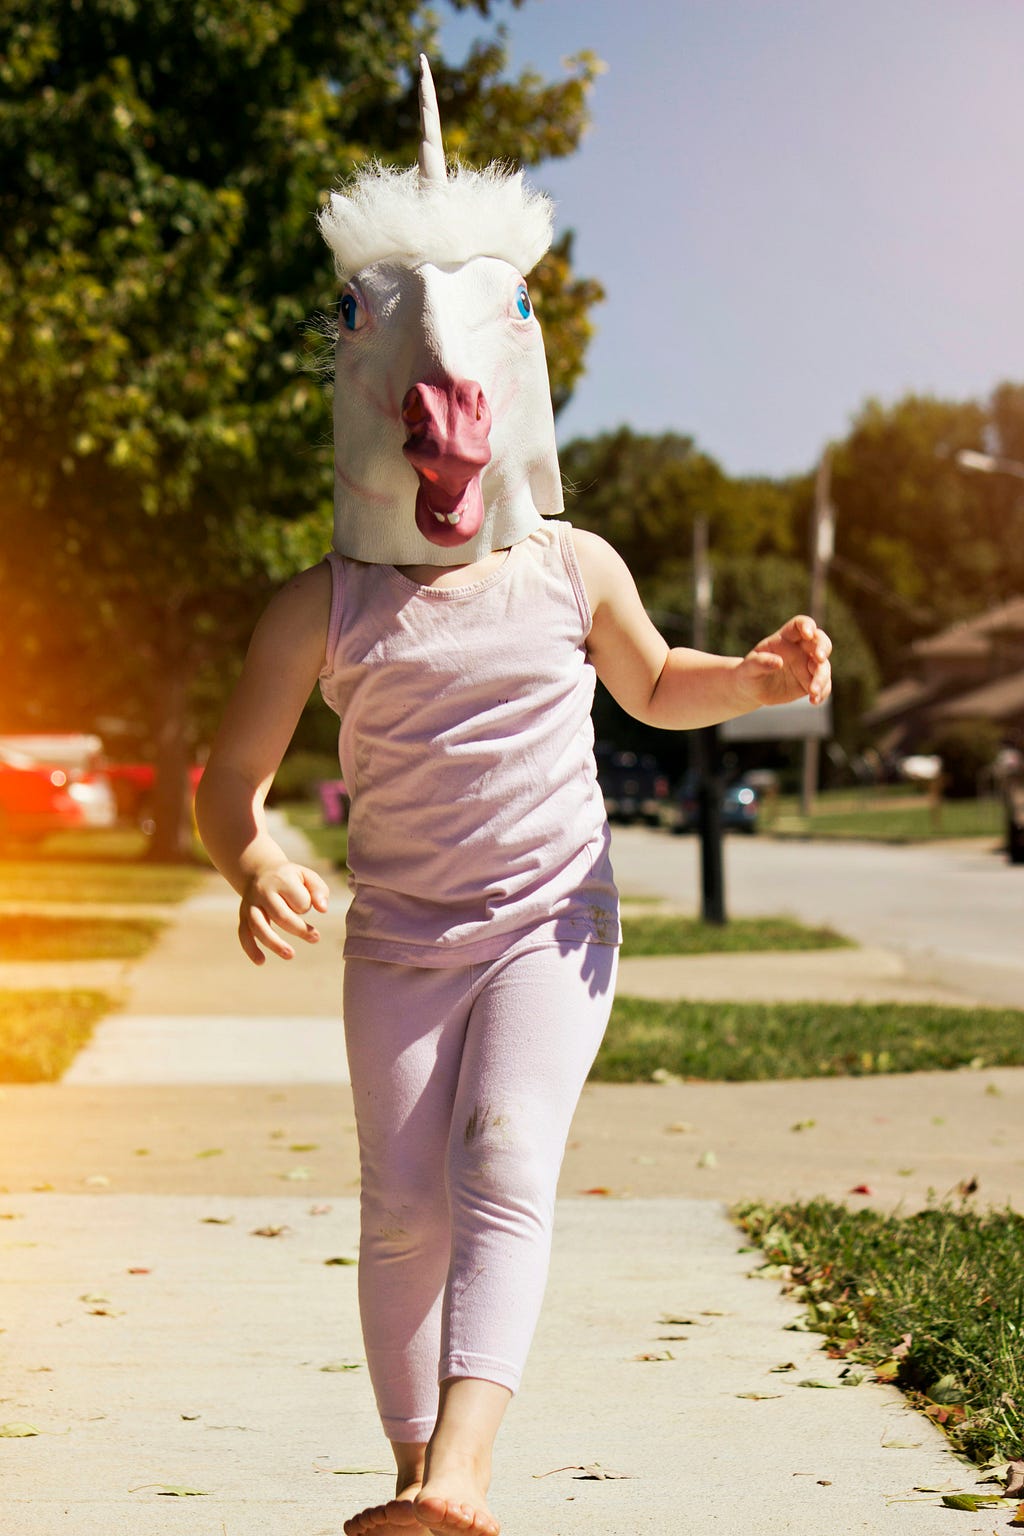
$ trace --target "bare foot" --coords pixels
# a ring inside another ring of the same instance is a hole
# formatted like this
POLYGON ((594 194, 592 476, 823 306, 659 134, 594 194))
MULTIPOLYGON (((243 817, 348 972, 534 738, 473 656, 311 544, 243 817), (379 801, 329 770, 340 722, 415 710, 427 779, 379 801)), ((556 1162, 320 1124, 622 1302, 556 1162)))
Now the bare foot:
POLYGON ((433 1536, 499 1536, 499 1524, 488 1508, 481 1489, 468 1479, 440 1476, 429 1478, 414 1501, 413 1508, 416 1518, 433 1536))
POLYGON ((417 1482, 404 1489, 386 1504, 368 1507, 345 1522, 343 1529, 347 1536, 399 1536, 413 1529, 423 1530, 415 1511, 413 1502, 421 1487, 417 1482))

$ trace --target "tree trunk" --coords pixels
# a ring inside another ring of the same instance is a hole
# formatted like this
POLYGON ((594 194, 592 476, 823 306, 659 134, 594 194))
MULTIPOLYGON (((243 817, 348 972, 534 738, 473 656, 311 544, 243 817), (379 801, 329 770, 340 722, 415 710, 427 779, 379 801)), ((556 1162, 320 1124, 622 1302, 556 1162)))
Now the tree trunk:
MULTIPOLYGON (((181 862, 192 858, 192 819, 187 707, 191 668, 184 648, 170 645, 161 657, 157 672, 156 771, 154 794, 154 829, 148 855, 154 861, 181 862)), ((165 638, 173 639, 173 627, 165 638)))

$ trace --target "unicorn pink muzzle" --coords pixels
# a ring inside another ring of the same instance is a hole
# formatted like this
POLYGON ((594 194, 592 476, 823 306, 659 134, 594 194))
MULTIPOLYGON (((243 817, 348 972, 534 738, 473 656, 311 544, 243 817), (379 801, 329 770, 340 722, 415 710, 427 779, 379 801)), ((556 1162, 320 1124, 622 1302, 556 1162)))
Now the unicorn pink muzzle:
POLYGON ((468 543, 479 531, 485 516, 480 475, 492 457, 488 439, 492 416, 480 384, 466 380, 450 380, 442 384, 415 383, 403 399, 401 417, 409 433, 402 450, 420 479, 415 508, 415 523, 424 537, 438 546, 449 548, 468 543))

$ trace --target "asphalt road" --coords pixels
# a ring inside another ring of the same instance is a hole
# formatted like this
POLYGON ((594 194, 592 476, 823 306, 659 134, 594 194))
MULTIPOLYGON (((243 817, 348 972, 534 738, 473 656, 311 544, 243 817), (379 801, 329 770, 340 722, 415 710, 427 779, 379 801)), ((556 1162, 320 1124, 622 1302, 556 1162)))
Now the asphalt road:
MULTIPOLYGON (((725 838, 726 911, 732 915, 787 914, 809 923, 827 923, 859 942, 887 947, 903 955, 913 976, 963 988, 984 1001, 1024 1007, 1024 867, 1009 865, 990 840, 898 846, 863 843, 786 841, 736 835, 725 838)), ((694 910, 700 906, 699 840, 640 827, 616 827, 613 832, 612 859, 623 896, 661 896, 694 910)))

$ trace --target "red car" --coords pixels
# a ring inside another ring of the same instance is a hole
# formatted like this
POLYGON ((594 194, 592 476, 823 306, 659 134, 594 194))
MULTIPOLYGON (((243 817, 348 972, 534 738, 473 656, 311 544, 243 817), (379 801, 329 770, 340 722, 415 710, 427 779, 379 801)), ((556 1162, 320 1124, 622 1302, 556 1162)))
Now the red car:
POLYGON ((114 826, 117 809, 110 785, 98 764, 102 746, 97 736, 43 734, 0 737, 0 842, 36 842, 52 832, 72 828, 114 826))

